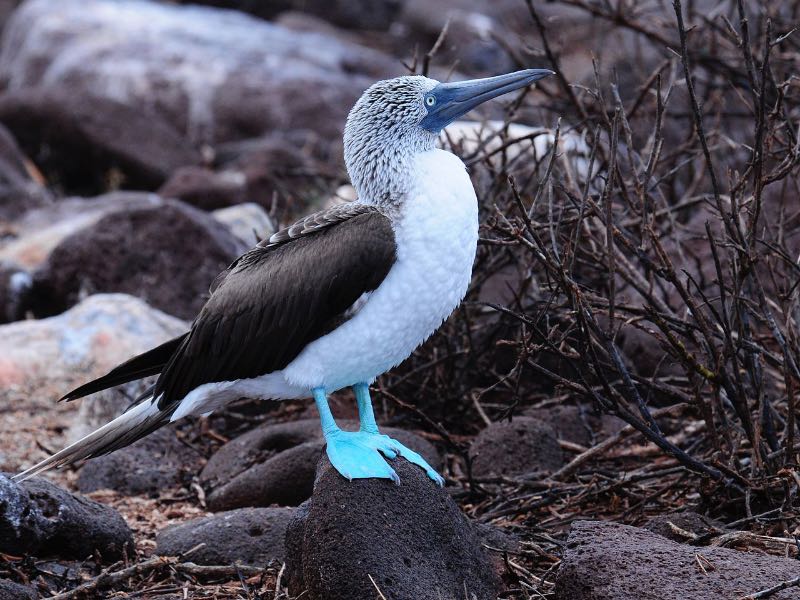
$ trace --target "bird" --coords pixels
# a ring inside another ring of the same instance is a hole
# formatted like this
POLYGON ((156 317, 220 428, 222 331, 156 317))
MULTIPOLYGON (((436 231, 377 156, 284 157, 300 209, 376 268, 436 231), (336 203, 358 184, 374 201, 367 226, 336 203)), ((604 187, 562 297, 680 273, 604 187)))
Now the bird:
POLYGON ((325 449, 332 466, 349 481, 368 477, 400 481, 390 462, 399 456, 420 467, 435 484, 444 485, 444 480, 418 453, 379 431, 368 388, 378 376, 401 363, 443 323, 464 299, 471 277, 478 237, 478 202, 467 169, 459 157, 435 146, 443 128, 485 101, 527 86, 554 73, 547 69, 527 69, 492 77, 447 83, 416 74, 375 82, 358 99, 348 115, 344 130, 344 160, 358 199, 313 213, 263 240, 235 260, 211 285, 210 295, 187 332, 117 366, 108 373, 73 390, 60 399, 69 401, 134 380, 157 375, 156 381, 117 418, 14 477, 18 482, 56 467, 103 455, 131 444, 164 425, 190 415, 207 415, 242 397, 269 400, 313 398, 319 413, 325 449), (352 386, 359 414, 359 430, 346 432, 337 425, 328 404, 328 394, 352 386))

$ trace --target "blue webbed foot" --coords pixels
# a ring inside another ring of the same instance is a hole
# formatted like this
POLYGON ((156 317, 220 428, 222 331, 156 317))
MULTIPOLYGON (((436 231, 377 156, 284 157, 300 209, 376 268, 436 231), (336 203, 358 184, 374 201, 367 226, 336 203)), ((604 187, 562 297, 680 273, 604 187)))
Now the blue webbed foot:
POLYGON ((440 486, 444 485, 444 480, 420 455, 387 435, 362 431, 350 432, 339 430, 326 435, 327 454, 333 466, 346 478, 350 480, 360 478, 381 478, 390 479, 396 483, 400 482, 399 477, 384 458, 393 459, 399 455, 423 469, 430 478, 440 486))
POLYGON ((339 430, 326 435, 326 451, 331 463, 339 473, 349 480, 361 478, 379 478, 390 479, 399 485, 400 480, 396 473, 383 458, 382 454, 388 458, 395 458, 397 454, 389 440, 388 436, 377 435, 363 432, 349 432, 339 430))

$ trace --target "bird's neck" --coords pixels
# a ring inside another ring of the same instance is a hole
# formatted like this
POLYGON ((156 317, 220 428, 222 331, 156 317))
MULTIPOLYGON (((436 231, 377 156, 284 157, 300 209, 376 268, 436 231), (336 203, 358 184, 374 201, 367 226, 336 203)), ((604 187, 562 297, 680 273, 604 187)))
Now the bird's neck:
POLYGON ((345 161, 353 185, 361 202, 389 208, 401 203, 411 190, 414 180, 414 169, 417 156, 421 153, 433 150, 435 146, 435 136, 411 136, 400 143, 387 143, 376 136, 362 144, 345 150, 345 161))

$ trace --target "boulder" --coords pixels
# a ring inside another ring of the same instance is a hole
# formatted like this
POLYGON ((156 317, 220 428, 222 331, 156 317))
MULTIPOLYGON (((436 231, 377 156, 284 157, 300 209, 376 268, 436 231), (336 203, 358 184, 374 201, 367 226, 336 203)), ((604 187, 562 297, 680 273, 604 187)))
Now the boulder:
POLYGON ((247 178, 241 171, 227 170, 216 172, 208 168, 197 166, 188 166, 176 170, 158 191, 161 197, 181 200, 191 205, 204 210, 211 210, 243 203, 248 200, 247 189, 247 178))
MULTIPOLYGON (((78 92, 70 87, 56 88, 46 87, 12 89, 0 97, 0 119, 14 134, 25 151, 43 172, 48 181, 58 184, 64 190, 78 194, 96 193, 123 186, 130 189, 156 189, 173 170, 183 165, 200 163, 201 153, 167 120, 159 114, 106 97, 78 92)), ((23 13, 31 4, 27 4, 19 10, 23 13)))
POLYGON ((473 474, 478 477, 505 476, 515 476, 538 472, 556 470, 563 465, 563 458, 557 435, 552 426, 541 420, 531 417, 516 417, 510 422, 495 422, 482 431, 472 442, 470 453, 473 457, 473 474))
POLYGON ((103 374, 125 360, 149 349, 186 330, 186 324, 149 306, 141 300, 122 294, 105 294, 91 296, 62 315, 36 321, 22 321, 0 326, 0 390, 18 386, 26 391, 26 395, 35 397, 48 396, 50 401, 68 391, 71 387, 103 374))
MULTIPOLYGON (((83 413, 90 414, 103 408, 104 402, 95 404, 92 398, 78 402, 56 403, 56 399, 75 387, 104 374, 120 363, 186 331, 188 324, 148 306, 145 302, 127 295, 93 295, 63 314, 49 319, 20 321, 0 326, 0 401, 5 409, 0 424, 0 437, 3 441, 4 462, 14 469, 31 465, 50 454, 41 448, 57 449, 68 443, 72 431, 84 433, 99 421, 86 422, 83 413)), ((121 402, 129 402, 133 397, 121 395, 121 402)))
POLYGON ((222 223, 246 246, 251 246, 262 240, 270 237, 275 231, 275 227, 271 218, 261 206, 253 203, 245 203, 213 211, 212 215, 218 221, 222 223))
POLYGON ((77 484, 78 490, 86 494, 101 489, 111 489, 126 495, 144 495, 156 498, 167 490, 180 486, 189 484, 202 465, 203 457, 189 446, 181 443, 172 427, 167 427, 154 432, 130 446, 103 456, 87 461, 80 471, 77 484))
POLYGON ((25 270, 14 264, 0 260, 0 324, 11 322, 24 318, 26 309, 29 301, 29 296, 33 281, 31 275, 25 270))
POLYGON ((181 318, 192 319, 206 301, 210 283, 247 247, 224 226, 209 215, 178 201, 164 201, 155 206, 118 210, 101 217, 98 221, 66 238, 51 252, 46 262, 36 270, 31 294, 34 314, 41 316, 56 314, 72 306, 87 294, 102 292, 121 292, 141 297, 157 308, 181 318))
POLYGON ((579 405, 556 404, 544 407, 540 406, 528 407, 522 411, 522 416, 532 417, 548 423, 554 430, 559 440, 563 440, 586 447, 593 445, 605 436, 616 434, 619 430, 625 426, 625 422, 615 416, 606 414, 598 414, 595 408, 579 405))
POLYGON ((132 533, 122 517, 113 509, 79 495, 72 494, 41 478, 36 478, 17 484, 5 475, 0 475, 0 552, 17 555, 54 556, 67 559, 83 559, 97 552, 106 560, 117 560, 127 553, 132 554, 134 549, 132 533))
POLYGON ((5 29, 0 57, 0 81, 9 92, 37 86, 41 91, 67 91, 79 99, 101 97, 162 118, 197 146, 256 136, 271 130, 312 130, 324 140, 339 139, 349 107, 375 78, 397 74, 399 64, 376 51, 320 34, 298 33, 236 11, 192 5, 187 6, 144 0, 62 0, 54 13, 50 0, 29 0, 13 15, 5 29))
POLYGON ((438 487, 417 467, 399 458, 392 464, 402 481, 399 486, 387 480, 373 479, 345 480, 323 456, 319 464, 313 496, 296 514, 286 534, 286 563, 290 594, 313 600, 345 600, 376 597, 378 588, 385 598, 412 598, 420 600, 475 598, 479 600, 494 600, 500 590, 500 582, 473 528, 444 489, 438 487))
POLYGON ((286 202, 295 198, 315 197, 328 190, 320 190, 320 185, 316 180, 320 177, 341 178, 344 173, 342 141, 338 136, 324 139, 316 132, 310 129, 296 130, 282 130, 253 139, 240 140, 219 144, 215 149, 215 165, 217 169, 243 177, 244 195, 248 200, 266 207, 272 207, 276 200, 286 202))
POLYGON ((91 198, 74 197, 62 199, 57 202, 28 210, 10 224, 5 235, 0 241, 0 260, 15 263, 29 270, 33 270, 45 261, 51 252, 63 239, 92 224, 109 212, 123 208, 128 209, 161 206, 163 201, 155 194, 139 192, 114 192, 91 198))
POLYGON ((5 579, 0 579, 0 600, 36 600, 40 597, 34 587, 21 585, 5 579))
POLYGON ((187 555, 186 559, 199 564, 212 565, 243 564, 263 567, 272 560, 283 561, 285 556, 284 545, 285 532, 295 509, 273 507, 269 508, 244 508, 220 513, 171 526, 159 532, 156 538, 156 552, 161 555, 179 556, 195 548, 200 544, 204 545, 187 555))
MULTIPOLYGON (((740 598, 798 576, 798 566, 795 560, 714 547, 694 547, 672 541, 646 530, 610 522, 579 521, 573 524, 568 537, 563 558, 556 577, 555 600, 660 600, 666 598, 702 600, 715 600, 723 598, 740 598), (704 569, 698 563, 701 555, 704 569)), ((800 597, 796 587, 769 596, 777 600, 787 600, 800 597)))
MULTIPOLYGON (((200 475, 200 481, 207 493, 207 506, 212 510, 224 510, 246 506, 267 506, 273 504, 296 506, 311 496, 317 463, 325 445, 321 433, 318 419, 304 419, 299 421, 277 424, 267 424, 234 439, 218 450, 210 459, 200 475)), ((441 460, 435 448, 428 442, 415 434, 391 428, 384 428, 382 432, 396 438, 402 443, 417 451, 435 468, 440 468, 441 460)), ((357 429, 357 423, 349 421, 341 421, 340 425, 346 429, 357 429)))

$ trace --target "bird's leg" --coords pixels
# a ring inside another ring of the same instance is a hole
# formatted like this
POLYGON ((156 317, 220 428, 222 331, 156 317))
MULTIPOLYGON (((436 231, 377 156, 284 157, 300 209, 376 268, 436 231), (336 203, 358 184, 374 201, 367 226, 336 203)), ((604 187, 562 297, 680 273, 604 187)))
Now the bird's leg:
POLYGON ((398 453, 393 447, 389 438, 364 431, 350 432, 341 430, 336 423, 329 407, 324 388, 314 388, 313 394, 320 417, 322 430, 326 443, 326 452, 331 463, 340 474, 349 480, 360 478, 384 478, 399 483, 399 477, 384 459, 381 454, 394 459, 398 453))
POLYGON ((356 398, 359 415, 360 425, 360 431, 373 434, 379 434, 379 430, 375 419, 371 399, 369 393, 369 386, 365 383, 360 383, 353 386, 353 388, 356 398))
POLYGON ((356 397, 359 414, 360 424, 359 432, 372 437, 377 442, 388 443, 388 447, 394 451, 394 456, 384 452, 389 459, 399 455, 426 471, 426 474, 440 486, 444 484, 444 480, 425 460, 421 455, 405 446, 396 440, 380 433, 374 415, 371 399, 369 393, 369 387, 367 383, 359 383, 353 386, 356 397))

